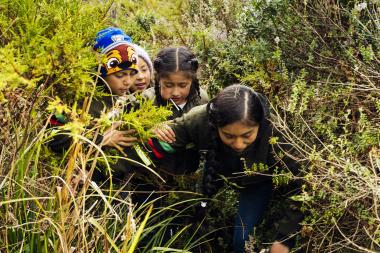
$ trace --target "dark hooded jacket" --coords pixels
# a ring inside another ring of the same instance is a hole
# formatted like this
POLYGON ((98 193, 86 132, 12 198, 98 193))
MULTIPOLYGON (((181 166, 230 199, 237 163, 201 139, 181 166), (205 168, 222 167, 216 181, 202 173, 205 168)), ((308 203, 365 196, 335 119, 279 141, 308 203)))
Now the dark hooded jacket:
MULTIPOLYGON (((216 158, 218 173, 223 175, 244 185, 255 183, 268 180, 272 180, 271 175, 275 169, 286 165, 290 172, 297 173, 298 169, 298 164, 289 159, 284 159, 280 161, 276 158, 279 148, 289 149, 288 147, 271 145, 269 140, 273 137, 280 137, 278 133, 275 133, 269 119, 270 115, 268 102, 264 96, 258 94, 264 110, 264 119, 260 125, 259 132, 256 139, 243 154, 238 154, 222 143, 216 131, 210 127, 207 110, 207 105, 203 105, 195 107, 188 113, 179 118, 173 120, 170 124, 176 135, 176 141, 169 145, 176 150, 181 150, 189 146, 194 146, 196 150, 208 151, 213 141, 217 142, 216 158), (248 176, 243 173, 244 167, 249 168, 263 168, 259 171, 269 175, 260 175, 248 176)), ((156 145, 161 142, 156 141, 156 145)))
MULTIPOLYGON (((275 144, 275 145, 270 144, 271 137, 278 137, 281 141, 281 136, 273 128, 269 120, 270 117, 269 106, 266 98, 260 94, 258 94, 264 110, 265 119, 260 124, 259 132, 257 138, 248 148, 244 153, 238 154, 222 143, 216 130, 213 130, 209 122, 208 113, 208 105, 203 105, 195 107, 188 113, 179 118, 173 120, 170 125, 174 131, 176 136, 176 141, 169 145, 157 140, 152 140, 151 145, 154 153, 159 155, 164 165, 166 160, 171 160, 173 156, 177 155, 176 151, 181 150, 190 145, 195 146, 195 149, 204 153, 209 152, 210 145, 213 141, 217 141, 217 147, 214 167, 217 174, 222 175, 226 178, 242 187, 266 182, 271 184, 273 172, 277 169, 288 171, 296 175, 299 173, 299 165, 293 160, 287 157, 283 157, 279 159, 280 150, 290 151, 290 147, 286 145, 275 144), (263 171, 249 175, 244 173, 244 167, 253 168, 251 167, 263 168, 263 171)), ((302 219, 302 213, 289 209, 284 212, 284 218, 279 221, 280 226, 278 230, 278 239, 281 239, 295 232, 300 228, 299 223, 302 219)), ((287 195, 297 193, 300 188, 300 181, 295 181, 286 186, 287 195)), ((207 171, 205 167, 205 175, 207 171)))
MULTIPOLYGON (((102 96, 100 97, 94 97, 91 102, 88 113, 95 119, 100 117, 102 112, 109 113, 114 105, 118 98, 117 96, 102 96)), ((135 165, 132 165, 129 161, 122 159, 118 159, 113 162, 110 166, 113 172, 113 176, 117 181, 118 179, 122 180, 126 179, 135 169, 135 165)), ((72 141, 72 137, 67 134, 67 131, 62 130, 64 134, 60 134, 60 132, 53 137, 53 139, 48 142, 48 146, 56 153, 62 153, 70 148, 72 141)), ((53 115, 51 122, 51 128, 60 130, 60 127, 67 123, 63 118, 57 115, 53 115)), ((123 108, 123 111, 127 111, 131 109, 132 105, 134 107, 138 106, 138 102, 134 96, 130 95, 128 103, 128 105, 123 108)), ((133 149, 129 148, 125 148, 123 152, 128 154, 128 158, 134 160, 139 160, 137 153, 133 149)), ((106 169, 105 169, 99 173, 95 173, 95 180, 103 180, 106 169)), ((100 133, 95 140, 95 144, 99 145, 103 141, 103 137, 100 133)), ((109 147, 103 147, 104 150, 112 148, 109 147)), ((82 102, 78 104, 81 104, 78 106, 82 106, 82 102)), ((122 154, 118 154, 119 156, 123 156, 122 154)))

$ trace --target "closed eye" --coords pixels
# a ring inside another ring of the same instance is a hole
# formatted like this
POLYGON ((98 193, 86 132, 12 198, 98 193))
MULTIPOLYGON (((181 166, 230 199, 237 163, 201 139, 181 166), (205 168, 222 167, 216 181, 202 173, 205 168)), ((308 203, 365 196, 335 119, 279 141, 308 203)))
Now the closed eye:
POLYGON ((188 83, 181 83, 178 85, 182 88, 186 88, 188 85, 188 83))
POLYGON ((114 74, 114 75, 119 78, 123 77, 125 74, 121 71, 117 72, 114 74))
POLYGON ((172 88, 174 85, 171 83, 164 83, 164 86, 168 88, 172 88))
POLYGON ((232 135, 224 133, 224 136, 228 139, 232 139, 235 137, 232 135))
POLYGON ((249 138, 252 134, 252 132, 250 132, 245 134, 241 137, 245 138, 249 138))

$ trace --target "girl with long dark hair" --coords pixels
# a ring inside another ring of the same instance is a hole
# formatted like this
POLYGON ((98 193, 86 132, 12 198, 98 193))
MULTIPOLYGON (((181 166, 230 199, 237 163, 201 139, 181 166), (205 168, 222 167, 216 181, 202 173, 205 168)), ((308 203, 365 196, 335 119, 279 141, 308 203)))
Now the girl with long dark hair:
MULTIPOLYGON (((162 160, 170 159, 189 144, 193 144, 197 150, 206 152, 206 162, 204 170, 203 187, 203 193, 208 196, 216 192, 218 187, 218 177, 221 175, 239 185, 239 206, 234 228, 234 238, 233 247, 235 253, 244 252, 244 246, 249 234, 260 224, 272 195, 273 188, 272 179, 274 171, 278 167, 289 170, 294 173, 298 171, 296 162, 285 157, 281 161, 276 154, 277 146, 270 144, 270 140, 275 134, 269 119, 269 106, 266 98, 249 87, 237 84, 227 87, 206 105, 196 107, 182 117, 174 120, 170 124, 170 132, 166 128, 156 129, 158 139, 151 140, 150 144, 156 157, 162 160), (258 168, 260 173, 244 173, 245 169, 257 172, 258 168)), ((290 237, 299 227, 299 223, 302 217, 301 213, 290 209, 285 221, 280 221, 277 231, 277 241, 271 245, 271 253, 288 252, 294 242, 290 237)))

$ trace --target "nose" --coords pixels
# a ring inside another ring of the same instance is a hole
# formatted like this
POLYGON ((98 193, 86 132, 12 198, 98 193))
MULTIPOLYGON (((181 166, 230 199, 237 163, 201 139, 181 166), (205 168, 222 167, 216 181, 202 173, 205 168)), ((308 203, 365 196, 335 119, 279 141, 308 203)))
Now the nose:
POLYGON ((173 94, 171 95, 176 97, 180 95, 179 88, 175 86, 172 93, 173 94))
POLYGON ((144 77, 143 73, 141 72, 143 71, 139 71, 137 75, 137 79, 136 77, 137 80, 142 80, 144 77))
POLYGON ((247 145, 244 142, 242 138, 237 138, 233 143, 232 145, 233 149, 237 150, 241 150, 245 149, 247 145))
POLYGON ((132 79, 129 75, 125 75, 123 79, 123 85, 129 87, 127 86, 131 86, 133 83, 132 84, 132 79))

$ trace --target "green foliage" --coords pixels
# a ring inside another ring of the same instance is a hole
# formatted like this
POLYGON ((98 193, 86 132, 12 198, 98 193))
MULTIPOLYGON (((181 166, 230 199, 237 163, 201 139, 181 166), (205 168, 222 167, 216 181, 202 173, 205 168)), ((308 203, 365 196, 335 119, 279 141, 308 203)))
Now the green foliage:
POLYGON ((129 129, 133 129, 136 131, 136 135, 144 142, 145 142, 150 138, 154 136, 151 130, 154 127, 167 120, 167 119, 173 112, 164 107, 160 107, 158 108, 153 104, 153 100, 148 100, 140 103, 138 109, 133 109, 127 113, 123 114, 121 117, 123 123, 122 127, 129 129))
POLYGON ((253 163, 251 167, 249 167, 245 166, 244 169, 245 174, 249 175, 253 175, 259 173, 265 173, 269 171, 269 169, 268 165, 261 163, 253 163))
POLYGON ((104 19, 107 9, 106 5, 84 4, 80 1, 55 1, 34 3, 34 1, 24 0, 18 1, 4 1, 1 7, 4 11, 1 25, 3 33, 1 38, 1 68, 7 70, 2 75, 0 88, 4 91, 4 84, 7 84, 6 90, 12 90, 24 83, 22 88, 33 89, 51 89, 65 91, 67 98, 71 99, 87 90, 87 84, 93 79, 88 72, 97 64, 91 48, 84 46, 91 44, 96 31, 105 25, 104 19))
MULTIPOLYGON (((121 183, 115 191, 111 176, 102 186, 91 180, 99 161, 103 160, 103 167, 110 171, 109 165, 118 155, 111 157, 92 142, 101 128, 105 128, 109 121, 96 121, 81 109, 84 100, 103 95, 95 85, 95 71, 99 58, 92 50, 93 39, 97 31, 111 24, 110 12, 116 3, 112 1, 107 2, 89 1, 42 1, 18 0, 0 2, 0 99, 0 126, 1 134, 0 177, 0 252, 62 252, 81 251, 85 252, 113 250, 127 252, 133 252, 137 246, 142 253, 156 247, 168 247, 173 248, 181 233, 168 242, 164 240, 165 230, 173 219, 160 222, 170 209, 156 209, 150 217, 145 216, 149 202, 144 206, 135 207, 124 187, 130 187, 121 183), (54 154, 46 145, 56 131, 49 131, 47 125, 51 113, 64 113, 68 123, 64 126, 67 136, 74 137, 74 144, 62 155, 54 154), (162 228, 155 231, 155 238, 161 238, 150 243, 141 239, 158 227, 162 228), (146 224, 142 219, 146 217, 156 222, 146 224)), ((140 109, 134 111, 129 115, 125 115, 128 127, 136 129, 139 137, 145 140, 152 135, 148 128, 165 119, 170 111, 164 108, 155 108, 149 103, 142 103, 140 109)), ((186 243, 189 248, 193 246, 189 239, 186 243)), ((179 247, 185 247, 179 243, 179 247)))
MULTIPOLYGON (((293 157, 298 157, 302 161, 307 161, 304 170, 306 185, 302 194, 294 198, 303 202, 308 213, 302 235, 309 238, 309 249, 328 251, 337 250, 336 245, 342 248, 341 252, 367 249, 375 251, 380 248, 372 234, 378 234, 378 227, 369 224, 369 220, 379 225, 380 221, 376 217, 377 212, 370 203, 377 202, 378 194, 371 195, 369 189, 376 189, 379 167, 368 154, 379 149, 379 75, 380 31, 378 21, 378 1, 358 1, 265 1, 257 0, 246 2, 237 15, 230 15, 236 25, 232 31, 220 27, 218 33, 227 35, 216 40, 210 31, 203 29, 196 45, 204 64, 204 80, 207 84, 209 91, 213 93, 234 82, 242 82, 267 95, 277 114, 274 123, 284 136, 286 142, 293 146, 296 151, 293 157), (358 233, 353 221, 365 228, 367 232, 358 233), (365 206, 370 211, 359 216, 365 206)), ((213 20, 214 4, 210 1, 192 2, 191 9, 195 14, 198 6, 205 6, 203 15, 204 19, 192 19, 191 27, 201 27, 215 23, 218 19, 213 20)), ((273 177, 279 183, 288 181, 290 177, 279 168, 278 174, 286 177, 273 177)))
MULTIPOLYGON (((99 59, 91 48, 93 37, 99 29, 112 25, 121 27, 138 43, 147 48, 152 56, 162 47, 170 45, 186 45, 195 51, 199 58, 201 83, 206 86, 211 95, 234 82, 241 82, 268 96, 276 116, 273 123, 282 134, 285 142, 294 148, 292 155, 302 163, 304 184, 301 194, 292 198, 303 204, 306 216, 301 233, 306 246, 314 251, 361 252, 379 252, 380 235, 377 205, 379 197, 378 189, 380 157, 380 129, 379 65, 380 52, 379 1, 270 1, 262 0, 240 1, 222 0, 154 1, 63 1, 1 0, 0 5, 0 126, 1 133, 0 170, 0 223, 6 226, 0 238, 0 251, 11 252, 22 249, 26 252, 62 251, 72 246, 87 252, 89 248, 104 251, 114 246, 124 248, 122 234, 127 238, 135 233, 132 224, 142 220, 147 209, 142 208, 131 214, 131 203, 107 187, 90 184, 84 170, 100 159, 87 160, 90 154, 80 146, 70 149, 63 160, 49 151, 44 144, 49 137, 46 133, 46 120, 51 110, 66 112, 73 124, 67 128, 90 139, 97 133, 95 129, 86 132, 85 128, 92 119, 81 112, 76 104, 88 94, 100 95, 94 88, 94 72, 99 59)), ((236 211, 236 191, 221 191, 216 198, 225 197, 208 210, 212 229, 228 226, 236 211)), ((162 120, 165 113, 153 110, 148 104, 124 117, 136 128, 142 140, 152 136, 148 129, 152 124, 162 120)), ((147 251, 156 246, 157 251, 184 245, 187 250, 195 249, 181 241, 158 246, 163 241, 165 226, 175 220, 166 219, 156 234, 154 228, 160 219, 153 213, 143 241, 153 233, 152 241, 141 245, 140 251, 147 251)), ((280 185, 289 183, 290 175, 279 167, 273 180, 280 185)), ((254 238, 259 242, 270 238, 269 230, 257 229, 254 238)), ((228 237, 220 233, 220 248, 228 249, 228 237)), ((268 221, 281 206, 269 210, 268 221)), ((111 122, 104 120, 96 125, 104 128, 111 122)), ((172 193, 175 197, 167 201, 178 201, 183 195, 172 193)), ((265 166, 257 165, 252 171, 265 171, 265 166)), ((190 185, 193 179, 183 180, 182 185, 190 185)), ((272 145, 280 141, 272 139, 272 145)))

